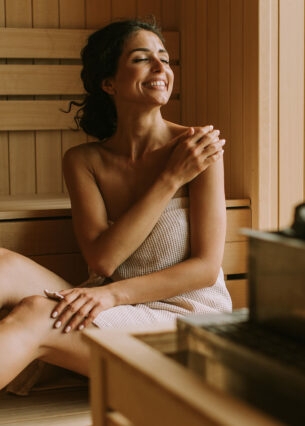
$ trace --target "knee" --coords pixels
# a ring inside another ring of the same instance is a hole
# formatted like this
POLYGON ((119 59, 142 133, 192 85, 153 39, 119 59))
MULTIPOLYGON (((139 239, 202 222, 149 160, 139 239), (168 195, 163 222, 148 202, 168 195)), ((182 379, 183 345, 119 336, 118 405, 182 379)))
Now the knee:
POLYGON ((47 301, 46 297, 39 295, 33 295, 25 297, 20 301, 20 306, 22 306, 25 308, 30 309, 28 310, 44 309, 46 305, 46 301, 47 301))
POLYGON ((0 257, 1 259, 5 258, 3 259, 10 257, 14 252, 11 251, 5 248, 1 247, 0 248, 0 257))
POLYGON ((43 296, 37 295, 32 295, 24 298, 16 305, 15 309, 21 310, 25 313, 28 313, 27 312, 32 316, 36 315, 34 314, 40 315, 46 312, 46 307, 49 306, 47 302, 49 301, 43 296))
POLYGON ((1 247, 0 248, 0 262, 1 262, 6 265, 11 265, 15 264, 20 256, 16 253, 8 249, 1 247))

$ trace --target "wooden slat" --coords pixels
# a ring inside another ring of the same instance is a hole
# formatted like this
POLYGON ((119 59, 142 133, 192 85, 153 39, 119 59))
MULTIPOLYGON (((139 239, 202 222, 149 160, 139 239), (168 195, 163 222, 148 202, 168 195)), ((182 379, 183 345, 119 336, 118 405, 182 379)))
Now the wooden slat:
POLYGON ((44 255, 64 253, 78 253, 79 249, 74 236, 71 219, 69 218, 65 219, 61 218, 60 220, 52 219, 38 220, 16 221, 0 222, 0 234, 1 246, 28 256, 39 255, 44 255))
POLYGON ((54 194, 56 195, 48 194, 32 194, 29 196, 22 195, 8 196, 4 196, 0 197, 0 220, 6 220, 46 217, 55 217, 60 216, 62 217, 71 216, 71 205, 69 197, 64 194, 54 194))
MULTIPOLYGON (((8 64, 6 65, 0 65, 0 91, 1 95, 79 95, 84 93, 83 85, 80 78, 81 65, 54 65, 48 64, 44 65, 14 64, 8 64)), ((180 88, 180 67, 176 65, 172 66, 175 76, 173 95, 179 94, 180 88)))
MULTIPOLYGON (((0 101, 0 114, 1 118, 0 125, 0 131, 13 130, 19 131, 30 130, 43 130, 76 129, 76 125, 74 121, 74 116, 75 108, 70 114, 66 114, 62 111, 67 109, 70 101, 56 100, 47 100, 43 101, 37 100, 20 101, 0 101)), ((164 117, 169 120, 179 121, 180 117, 180 104, 179 100, 172 99, 164 108, 164 117)))
POLYGON ((87 266, 82 257, 80 253, 67 253, 63 254, 57 254, 41 256, 31 256, 31 259, 35 261, 39 264, 52 271, 64 279, 68 282, 73 285, 79 285, 85 281, 88 277, 88 271, 87 266))
POLYGON ((227 289, 228 289, 231 296, 232 301, 233 309, 238 309, 246 307, 248 307, 248 281, 243 279, 239 279, 241 280, 227 280, 226 283, 227 289))
POLYGON ((74 113, 66 114, 60 110, 67 110, 68 101, 58 100, 48 100, 44 101, 36 100, 25 100, 23 101, 0 101, 0 130, 15 130, 19 131, 26 130, 47 130, 70 129, 75 129, 74 117, 74 113))
POLYGON ((251 200, 247 198, 243 199, 234 199, 228 198, 230 199, 226 199, 226 207, 229 208, 235 208, 246 207, 250 207, 251 205, 251 200))
POLYGON ((0 65, 0 94, 5 95, 76 95, 84 92, 82 83, 80 77, 81 65, 21 65, 23 64, 13 65, 9 64, 7 65, 0 65))
POLYGON ((80 56, 80 52, 92 30, 72 29, 68 29, 16 28, 0 28, 0 57, 7 58, 50 58, 58 59, 62 58, 69 59, 78 59, 80 56))
POLYGON ((240 233, 240 228, 251 228, 251 213, 250 209, 241 209, 235 208, 237 209, 227 209, 227 224, 226 241, 241 241, 247 238, 240 233))
MULTIPOLYGON (((45 391, 41 390, 32 392, 25 397, 18 397, 3 390, 0 393, 0 426, 88 426, 92 424, 89 402, 88 391, 86 387, 79 382, 75 387, 71 386, 54 389, 54 382, 51 381, 51 388, 45 391)), ((65 371, 61 369, 61 376, 59 381, 59 387, 63 382, 62 378, 65 378, 65 371)), ((69 377, 66 373, 68 383, 69 377)), ((54 370, 52 372, 54 377, 54 370)))
MULTIPOLYGON (((19 28, 0 28, 0 57, 5 58, 39 58, 58 59, 62 58, 69 59, 78 59, 80 56, 80 51, 86 43, 88 36, 95 30, 73 29, 19 28)), ((166 46, 170 54, 172 60, 179 60, 179 32, 164 32, 163 34, 166 41, 166 46)))
POLYGON ((248 246, 246 241, 241 241, 239 242, 227 242, 225 245, 225 249, 223 263, 223 269, 225 275, 230 274, 241 274, 246 273, 248 268, 247 261, 247 250, 248 246))

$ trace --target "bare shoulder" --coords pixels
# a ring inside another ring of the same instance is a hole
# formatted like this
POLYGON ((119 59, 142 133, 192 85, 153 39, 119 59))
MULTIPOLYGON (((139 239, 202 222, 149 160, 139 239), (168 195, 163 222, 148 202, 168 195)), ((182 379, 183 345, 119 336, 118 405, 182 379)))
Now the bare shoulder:
POLYGON ((63 159, 63 166, 65 169, 69 169, 75 165, 80 166, 81 164, 86 165, 101 159, 102 151, 101 147, 102 143, 98 141, 94 142, 85 143, 71 147, 65 153, 63 159))
POLYGON ((165 122, 172 135, 172 137, 178 136, 181 133, 187 130, 189 127, 172 122, 166 121, 165 119, 165 122))

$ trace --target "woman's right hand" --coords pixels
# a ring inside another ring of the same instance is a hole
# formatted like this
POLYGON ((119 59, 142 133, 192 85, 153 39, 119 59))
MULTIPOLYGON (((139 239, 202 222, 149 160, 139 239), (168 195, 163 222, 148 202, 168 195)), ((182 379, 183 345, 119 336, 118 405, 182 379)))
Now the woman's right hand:
POLYGON ((179 187, 189 182, 215 162, 221 158, 223 154, 223 147, 225 143, 225 140, 219 138, 220 130, 214 130, 212 126, 207 126, 203 127, 192 127, 187 130, 174 139, 172 152, 166 165, 164 173, 176 182, 179 187))

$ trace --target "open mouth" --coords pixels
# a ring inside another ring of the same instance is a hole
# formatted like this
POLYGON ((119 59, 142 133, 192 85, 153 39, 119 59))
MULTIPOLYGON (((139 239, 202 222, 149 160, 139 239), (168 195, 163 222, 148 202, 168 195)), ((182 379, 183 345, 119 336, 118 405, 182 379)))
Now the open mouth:
POLYGON ((166 88, 167 86, 165 81, 163 80, 152 80, 154 81, 150 81, 145 83, 144 84, 145 87, 160 88, 166 88))

